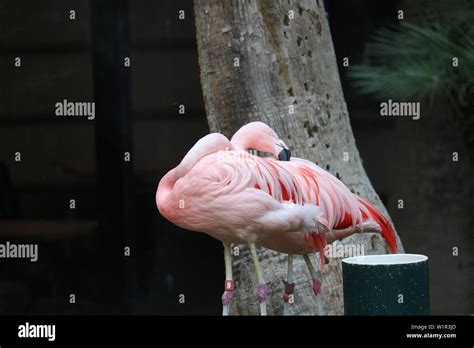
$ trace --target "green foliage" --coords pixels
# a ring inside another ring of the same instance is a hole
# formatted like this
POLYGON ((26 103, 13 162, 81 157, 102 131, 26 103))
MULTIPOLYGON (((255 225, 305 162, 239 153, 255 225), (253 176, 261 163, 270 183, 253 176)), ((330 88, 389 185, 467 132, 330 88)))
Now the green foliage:
POLYGON ((364 94, 372 95, 380 99, 397 99, 402 100, 415 99, 428 100, 431 105, 436 98, 445 98, 453 103, 457 95, 471 89, 474 84, 474 44, 472 23, 474 23, 474 1, 462 1, 452 2, 440 1, 435 9, 429 7, 429 12, 425 12, 421 9, 414 9, 416 14, 411 17, 417 20, 416 24, 404 19, 398 27, 384 28, 379 30, 367 47, 370 64, 354 66, 350 70, 349 75, 360 92, 364 94), (458 57, 459 67, 453 67, 453 57, 458 57))

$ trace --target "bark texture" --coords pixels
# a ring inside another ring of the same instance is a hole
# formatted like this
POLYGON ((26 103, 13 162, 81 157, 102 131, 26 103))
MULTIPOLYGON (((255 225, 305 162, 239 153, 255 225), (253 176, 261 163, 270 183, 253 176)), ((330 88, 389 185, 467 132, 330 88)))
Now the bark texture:
MULTIPOLYGON (((260 120, 270 125, 291 148, 293 155, 313 161, 338 177, 353 191, 374 204, 386 214, 385 209, 366 175, 355 143, 341 86, 329 27, 322 1, 263 0, 237 1, 197 0, 195 4, 195 13, 202 88, 210 130, 222 133, 229 137, 241 126, 251 121, 260 120)), ((311 289, 311 279, 301 256, 294 259, 295 302, 291 307, 291 314, 299 315, 324 314, 330 315, 343 314, 342 272, 341 259, 330 259, 322 277, 321 296, 315 297, 311 289)), ((258 314, 258 303, 255 295, 257 281, 247 247, 243 246, 239 256, 234 258, 234 273, 236 288, 231 314, 237 315, 258 314)), ((281 315, 283 306, 282 294, 287 267, 287 255, 260 248, 259 253, 263 270, 269 289, 269 314, 281 315)), ((363 245, 366 254, 380 254, 388 251, 384 241, 376 233, 349 237, 343 242, 363 245)), ((312 254, 311 258, 317 269, 321 269, 319 258, 312 254)))

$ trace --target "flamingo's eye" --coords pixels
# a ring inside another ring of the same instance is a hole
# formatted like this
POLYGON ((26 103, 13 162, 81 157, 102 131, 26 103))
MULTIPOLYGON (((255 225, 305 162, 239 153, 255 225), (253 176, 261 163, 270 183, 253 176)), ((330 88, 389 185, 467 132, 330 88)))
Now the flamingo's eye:
POLYGON ((282 161, 290 161, 291 155, 291 151, 288 149, 285 148, 281 151, 280 152, 278 156, 278 159, 282 161))

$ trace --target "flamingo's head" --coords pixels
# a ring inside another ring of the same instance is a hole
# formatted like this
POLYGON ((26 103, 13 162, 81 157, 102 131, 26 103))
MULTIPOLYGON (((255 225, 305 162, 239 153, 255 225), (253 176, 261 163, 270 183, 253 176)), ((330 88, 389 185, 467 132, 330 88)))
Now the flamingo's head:
POLYGON ((267 155, 283 161, 290 161, 291 153, 288 147, 279 137, 272 128, 271 128, 266 124, 262 122, 251 122, 241 127, 234 135, 231 140, 231 142, 235 149, 242 150, 256 150, 262 153, 269 154, 267 155))

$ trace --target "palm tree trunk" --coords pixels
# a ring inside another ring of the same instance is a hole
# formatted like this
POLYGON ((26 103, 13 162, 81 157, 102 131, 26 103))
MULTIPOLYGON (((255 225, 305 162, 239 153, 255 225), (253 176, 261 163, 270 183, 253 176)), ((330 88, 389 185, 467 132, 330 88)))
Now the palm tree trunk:
MULTIPOLYGON (((195 0, 195 12, 201 81, 210 129, 230 136, 241 126, 251 121, 260 120, 270 125, 291 148, 294 155, 313 161, 334 174, 355 192, 374 204, 386 214, 385 208, 371 185, 363 167, 352 132, 340 82, 333 45, 322 1, 265 0, 243 1, 195 0)), ((310 278, 302 257, 296 257, 294 261, 295 302, 291 309, 292 314, 343 314, 341 259, 330 259, 322 278, 322 293, 316 299, 312 292, 310 278)), ((255 295, 257 283, 248 249, 241 247, 239 256, 234 257, 234 273, 237 290, 231 313, 236 314, 258 314, 258 305, 255 295)), ((269 289, 269 314, 282 314, 283 281, 286 277, 286 255, 260 248, 259 253, 269 289)), ((368 234, 349 237, 344 243, 357 243, 364 247, 365 253, 383 253, 387 251, 385 244, 378 235, 368 234)), ((319 258, 313 256, 312 261, 319 265, 319 258)))

